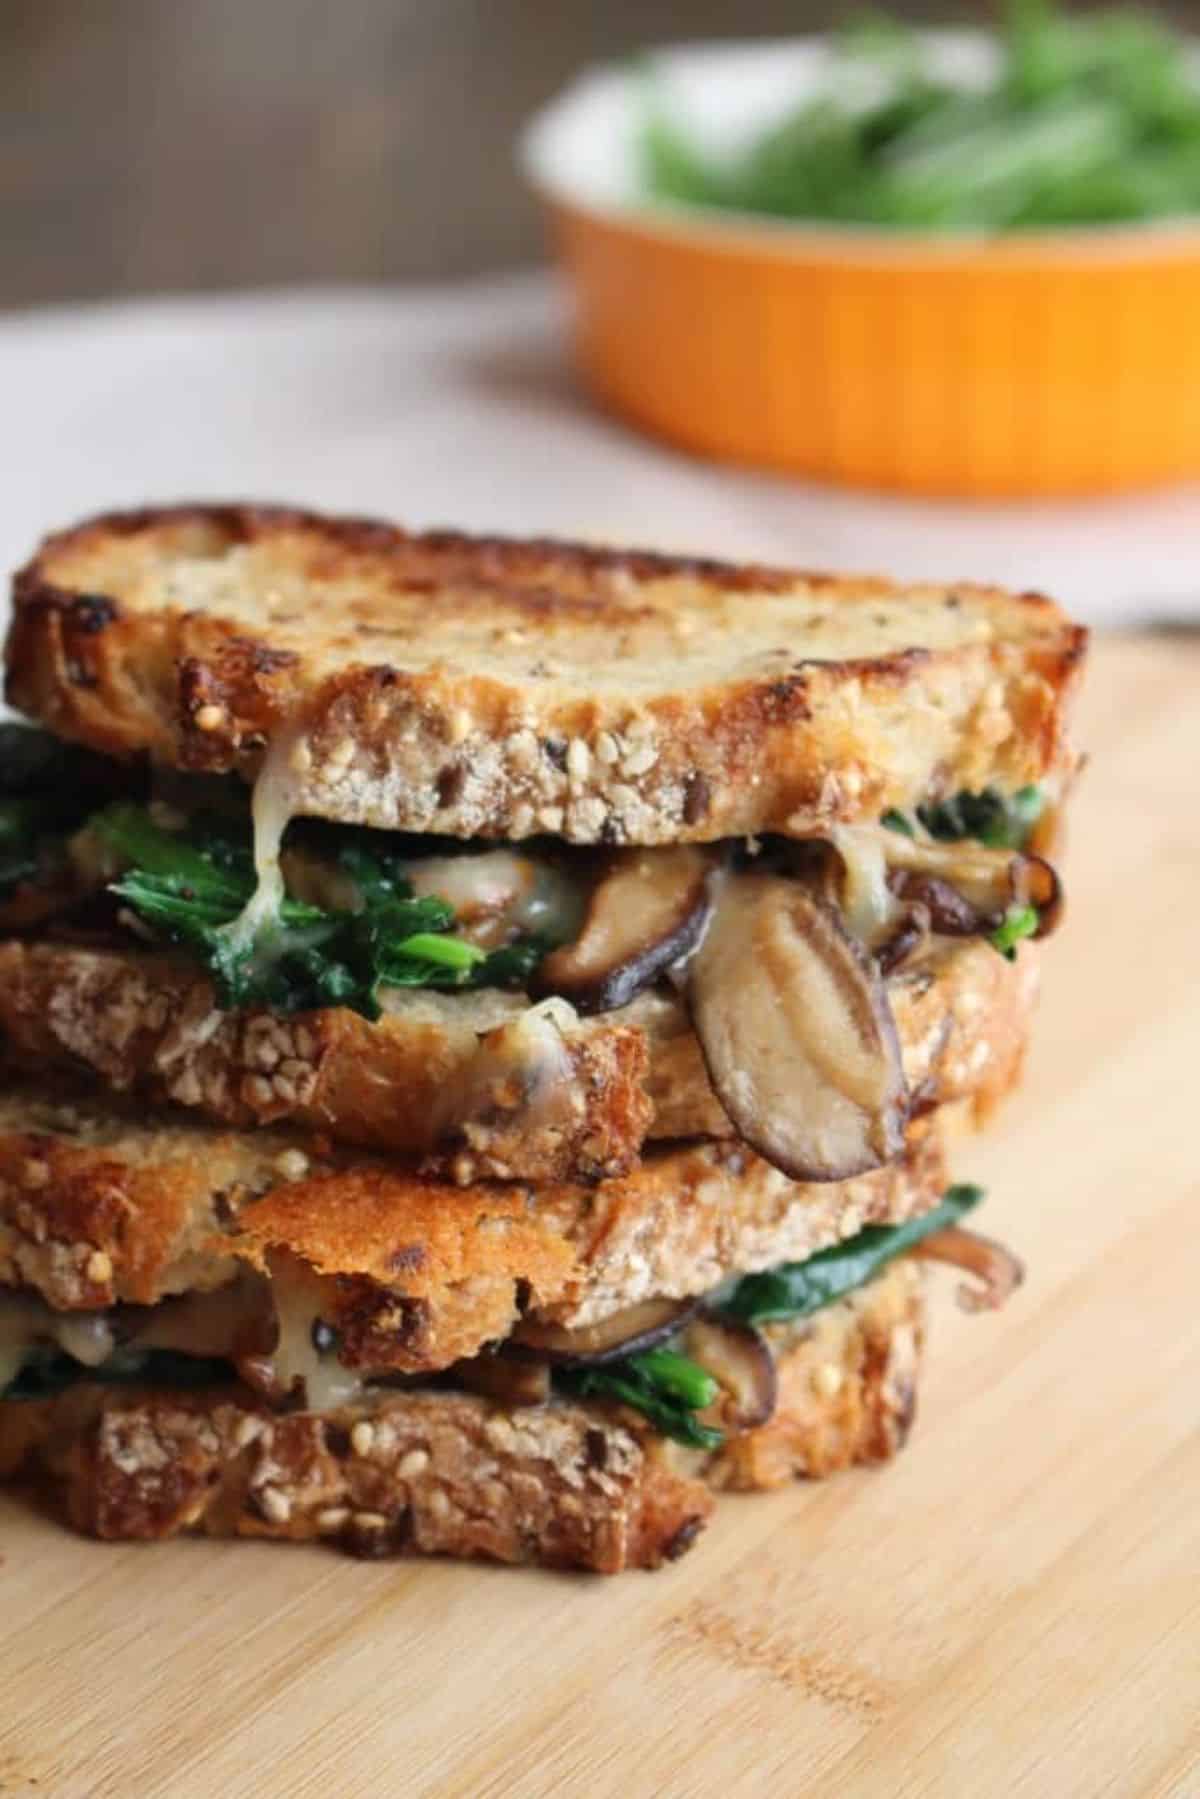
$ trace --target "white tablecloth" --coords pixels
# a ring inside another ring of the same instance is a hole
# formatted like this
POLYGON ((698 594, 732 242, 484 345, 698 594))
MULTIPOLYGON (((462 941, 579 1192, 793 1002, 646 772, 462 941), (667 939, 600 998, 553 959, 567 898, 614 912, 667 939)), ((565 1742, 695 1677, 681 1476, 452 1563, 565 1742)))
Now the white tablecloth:
POLYGON ((6 465, 0 489, 0 560, 7 569, 25 556, 41 531, 98 509, 179 498, 254 497, 518 533, 549 532, 733 556, 948 579, 973 577, 1050 591, 1095 622, 1200 617, 1200 492, 1194 490, 1129 501, 1063 505, 970 507, 860 495, 710 467, 641 439, 591 411, 568 370, 564 296, 548 278, 533 276, 441 289, 314 291, 55 309, 0 318, 0 371, 6 465))

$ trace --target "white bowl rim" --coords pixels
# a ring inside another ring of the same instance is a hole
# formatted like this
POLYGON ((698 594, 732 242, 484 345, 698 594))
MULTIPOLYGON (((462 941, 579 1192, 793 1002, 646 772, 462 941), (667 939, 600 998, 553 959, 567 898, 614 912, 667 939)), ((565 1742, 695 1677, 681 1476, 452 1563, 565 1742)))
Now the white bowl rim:
MULTIPOLYGON (((829 254, 857 262, 976 259, 982 250, 1001 261, 1018 261, 1030 256, 1107 261, 1194 254, 1200 244, 1200 214, 1148 221, 1081 225, 999 233, 898 230, 850 222, 789 220, 748 212, 608 195, 564 165, 564 148, 590 139, 590 152, 615 165, 624 151, 617 134, 632 97, 632 70, 628 63, 587 67, 527 122, 518 139, 517 155, 522 174, 543 201, 610 225, 708 248, 751 248, 785 261, 829 254)), ((832 49, 833 37, 826 34, 805 37, 685 42, 650 48, 643 54, 669 80, 682 78, 694 84, 761 81, 767 65, 787 64, 797 78, 812 80, 832 49)), ((985 30, 929 30, 920 33, 936 57, 958 68, 984 69, 995 52, 995 38, 985 30)))

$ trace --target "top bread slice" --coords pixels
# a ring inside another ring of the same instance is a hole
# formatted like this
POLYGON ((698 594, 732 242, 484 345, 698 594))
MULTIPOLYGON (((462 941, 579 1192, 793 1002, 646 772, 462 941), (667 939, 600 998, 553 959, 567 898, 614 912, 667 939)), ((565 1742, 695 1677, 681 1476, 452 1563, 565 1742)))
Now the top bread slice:
POLYGON ((971 586, 912 586, 553 543, 405 532, 384 524, 234 504, 108 515, 49 538, 16 580, 7 658, 9 702, 62 735, 116 755, 142 751, 180 768, 257 775, 271 751, 288 810, 334 820, 464 837, 560 836, 579 843, 706 841, 761 831, 803 835, 959 789, 1014 788, 1070 769, 1065 714, 1087 639, 1048 599, 971 586))

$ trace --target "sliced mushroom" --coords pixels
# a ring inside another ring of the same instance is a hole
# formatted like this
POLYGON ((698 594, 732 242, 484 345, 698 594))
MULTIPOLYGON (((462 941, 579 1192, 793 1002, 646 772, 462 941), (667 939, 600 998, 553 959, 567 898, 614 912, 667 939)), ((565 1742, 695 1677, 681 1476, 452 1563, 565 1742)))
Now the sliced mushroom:
POLYGON ((1056 928, 1061 919, 1063 904, 1061 881, 1054 867, 1040 855, 1023 855, 1015 859, 1011 875, 1013 900, 1020 904, 1032 904, 1037 908, 1039 921, 1036 936, 1040 938, 1047 936, 1056 928))
POLYGON ((1020 1260, 1004 1246, 991 1239, 959 1226, 949 1226, 923 1239, 911 1252, 919 1258, 948 1263, 969 1273, 978 1284, 962 1283, 956 1292, 960 1308, 970 1312, 1000 1308, 1024 1280, 1024 1267, 1020 1260))
POLYGON ((913 909, 920 908, 928 918, 930 929, 940 935, 955 937, 975 936, 996 927, 1003 917, 1003 908, 984 913, 944 878, 912 870, 896 870, 892 878, 893 891, 913 909))
POLYGON ((740 875, 723 880, 706 934, 691 963, 689 1003, 713 1088, 741 1137, 767 1160, 797 1180, 847 1179, 893 1159, 902 1149, 906 1094, 896 1033, 882 978, 874 961, 845 930, 836 911, 799 882, 778 876, 740 875))
POLYGON ((548 955, 537 968, 537 991, 565 995, 582 1012, 596 1012, 619 1008, 697 946, 710 911, 710 887, 714 866, 712 854, 694 846, 629 851, 616 859, 594 889, 579 938, 548 955))
POLYGON ((507 1351, 524 1356, 533 1356, 561 1366, 603 1364, 651 1347, 676 1333, 698 1308, 699 1300, 652 1298, 626 1308, 594 1324, 573 1328, 526 1319, 519 1323, 505 1345, 507 1351))
POLYGON ((405 872, 417 897, 441 897, 455 912, 455 929, 482 947, 492 949, 507 943, 515 934, 537 934, 557 942, 577 931, 582 910, 577 886, 555 862, 531 857, 511 849, 496 849, 480 853, 462 852, 418 860, 406 865, 405 872))
POLYGON ((774 1414, 777 1398, 777 1375, 774 1359, 765 1338, 754 1326, 706 1311, 691 1321, 683 1337, 682 1351, 715 1379, 721 1388, 720 1396, 700 1416, 700 1421, 723 1429, 727 1434, 736 1434, 761 1427, 774 1414))
POLYGON ((890 936, 875 952, 881 974, 887 977, 911 961, 928 946, 932 925, 929 908, 918 901, 907 906, 901 921, 890 936))
POLYGON ((1061 908, 1061 886, 1055 870, 1043 857, 1013 850, 988 847, 968 840, 945 842, 910 837, 880 829, 890 871, 889 880, 893 893, 929 904, 935 929, 949 935, 968 935, 996 927, 1011 903, 1035 905, 1039 912, 1039 936, 1045 936, 1057 922, 1061 908))

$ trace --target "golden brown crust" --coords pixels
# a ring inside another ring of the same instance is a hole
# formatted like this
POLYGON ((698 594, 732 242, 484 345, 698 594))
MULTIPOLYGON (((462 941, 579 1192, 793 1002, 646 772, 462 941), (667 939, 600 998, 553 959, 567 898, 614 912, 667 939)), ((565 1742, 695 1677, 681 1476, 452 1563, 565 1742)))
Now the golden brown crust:
POLYGON ((184 1531, 296 1541, 321 1540, 370 1557, 420 1552, 613 1573, 657 1566, 691 1544, 713 1507, 704 1484, 658 1465, 638 1435, 600 1408, 561 1404, 513 1411, 458 1393, 417 1392, 387 1395, 329 1413, 273 1416, 239 1388, 217 1394, 111 1390, 89 1383, 48 1402, 0 1404, 0 1476, 32 1472, 51 1488, 75 1528, 108 1540, 160 1540, 184 1531))
POLYGON ((266 508, 198 506, 102 517, 48 539, 16 580, 7 659, 10 702, 66 736, 118 755, 144 750, 182 768, 257 772, 267 744, 299 721, 303 747, 293 765, 295 809, 321 817, 465 837, 523 837, 543 831, 579 842, 706 841, 760 831, 805 833, 961 788, 1016 787, 1072 765, 1065 720, 1087 637, 1045 598, 976 587, 912 587, 544 542, 411 534, 383 525, 266 508))
POLYGON ((332 1155, 323 1160, 280 1132, 229 1138, 173 1121, 140 1126, 110 1106, 75 1106, 72 1135, 52 1139, 54 1108, 12 1093, 0 1098, 0 1152, 18 1171, 25 1167, 28 1118, 37 1119, 41 1186, 32 1192, 7 1182, 0 1217, 0 1282, 38 1294, 57 1310, 99 1309, 119 1299, 148 1304, 168 1293, 227 1281, 238 1262, 277 1272, 280 1255, 299 1260, 311 1273, 312 1310, 341 1332, 346 1364, 416 1373, 440 1369, 509 1334, 522 1310, 562 1324, 587 1324, 647 1297, 683 1298, 709 1291, 728 1274, 801 1258, 874 1222, 897 1222, 935 1204, 946 1182, 939 1120, 921 1120, 904 1162, 843 1183, 796 1184, 736 1144, 714 1142, 654 1153, 629 1175, 594 1185, 446 1187, 391 1165, 332 1155), (104 1195, 121 1194, 115 1213, 94 1205, 98 1182, 104 1195), (97 1250, 101 1279, 86 1278, 97 1250), (176 1226, 181 1194, 187 1195, 184 1222, 176 1226), (147 1242, 142 1245, 140 1204, 145 1207, 147 1242), (174 1236, 160 1224, 163 1212, 173 1221, 174 1236))
POLYGON ((201 1155, 198 1133, 188 1133, 186 1143, 146 1142, 151 1133, 118 1116, 93 1129, 80 1122, 86 1116, 69 1105, 43 1104, 25 1095, 0 1095, 0 1285, 34 1290, 62 1309, 99 1309, 118 1302, 149 1304, 171 1292, 219 1284, 236 1270, 232 1256, 213 1253, 212 1241, 224 1197, 260 1174, 256 1163, 234 1139, 206 1133, 201 1155))
POLYGON ((597 1403, 510 1408, 455 1392, 378 1393, 361 1404, 322 1414, 273 1415, 241 1389, 195 1394, 113 1389, 86 1383, 48 1401, 0 1403, 0 1479, 33 1478, 49 1491, 76 1529, 110 1540, 160 1540, 185 1531, 297 1541, 320 1540, 367 1556, 430 1553, 608 1572, 659 1566, 690 1548, 713 1508, 710 1488, 752 1490, 888 1458, 902 1446, 912 1419, 923 1325, 920 1270, 903 1260, 859 1294, 798 1327, 771 1330, 781 1398, 773 1421, 707 1456, 677 1450, 624 1408, 597 1403))
POLYGON ((309 1288, 312 1306, 340 1335, 339 1359, 345 1366, 417 1373, 442 1369, 509 1335, 521 1315, 567 1325, 586 1325, 647 1298, 689 1298, 713 1289, 732 1271, 748 1272, 806 1256, 875 1222, 898 1222, 936 1205, 948 1181, 939 1133, 928 1129, 901 1164, 850 1181, 815 1186, 795 1184, 743 1150, 703 1145, 650 1158, 635 1174, 591 1188, 546 1188, 533 1199, 511 1188, 452 1190, 345 1173, 280 1187, 242 1212, 235 1252, 279 1276, 278 1255, 299 1259, 320 1277, 309 1288))
MULTIPOLYGON (((30 1072, 86 1070, 113 1088, 194 1107, 207 1118, 238 1127, 284 1122, 328 1133, 335 1139, 427 1158, 428 1170, 455 1178, 590 1179, 629 1172, 647 1135, 652 1140, 731 1135, 733 1127, 712 1090, 697 1040, 680 999, 655 992, 612 1014, 575 1023, 564 1034, 570 1073, 552 1108, 540 1103, 535 1060, 522 1051, 515 1027, 529 1004, 522 995, 413 995, 401 1011, 373 1024, 342 1008, 282 1019, 263 1012, 217 1013, 209 983, 183 960, 165 954, 12 941, 0 945, 0 1034, 12 1061, 30 1072), (487 1078, 507 1068, 525 1072, 525 1079, 487 1078)), ((983 941, 947 945, 920 968, 892 977, 889 990, 910 1089, 922 1107, 1003 1089, 1027 1033, 1036 991, 1037 953, 1030 945, 1010 964, 983 941)))
POLYGON ((279 1252, 300 1260, 321 1277, 312 1287, 317 1311, 339 1334, 339 1359, 347 1366, 415 1371, 441 1369, 510 1334, 526 1294, 532 1307, 553 1304, 582 1279, 578 1241, 545 1218, 523 1188, 451 1188, 370 1168, 352 1169, 282 1184, 240 1213, 236 1253, 269 1268, 279 1252))

